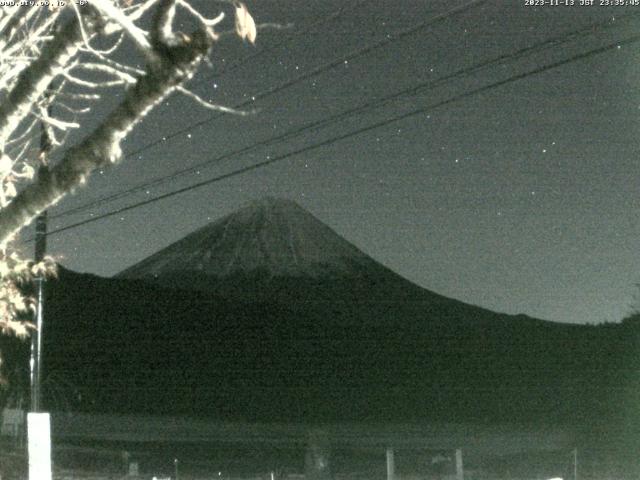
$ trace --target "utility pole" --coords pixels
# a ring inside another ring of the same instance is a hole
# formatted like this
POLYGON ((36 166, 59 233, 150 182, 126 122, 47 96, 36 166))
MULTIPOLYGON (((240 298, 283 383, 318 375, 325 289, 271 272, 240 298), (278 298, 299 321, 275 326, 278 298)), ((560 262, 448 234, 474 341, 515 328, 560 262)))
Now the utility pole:
MULTIPOLYGON (((44 315, 44 289, 45 277, 40 273, 35 279, 35 284, 37 301, 35 318, 36 328, 32 335, 30 367, 31 407, 27 419, 28 454, 29 462, 29 480, 52 480, 51 455, 51 438, 50 415, 41 411, 42 344, 44 315)), ((49 175, 48 156, 53 144, 48 125, 42 119, 40 140, 38 176, 49 175)), ((47 212, 43 211, 36 219, 35 254, 35 262, 43 261, 46 251, 47 219, 47 212)), ((50 100, 48 96, 44 98, 46 113, 50 114, 51 110, 50 100)))
MULTIPOLYGON (((41 395, 42 353, 42 339, 44 315, 44 286, 45 278, 40 273, 35 279, 37 303, 36 308, 36 331, 32 334, 31 351, 31 412, 40 412, 41 395)), ((43 211, 36 219, 35 236, 35 262, 41 262, 46 254, 47 228, 47 211, 43 211)), ((41 128, 38 173, 39 178, 49 174, 48 160, 47 156, 52 147, 51 137, 46 124, 42 121, 41 128)), ((46 109, 51 111, 50 106, 46 109)))
POLYGON ((464 471, 463 462, 462 449, 458 448, 455 452, 456 475, 456 480, 464 480, 464 471))
POLYGON ((391 447, 387 447, 386 452, 387 479, 388 480, 395 480, 395 462, 394 449, 391 447))

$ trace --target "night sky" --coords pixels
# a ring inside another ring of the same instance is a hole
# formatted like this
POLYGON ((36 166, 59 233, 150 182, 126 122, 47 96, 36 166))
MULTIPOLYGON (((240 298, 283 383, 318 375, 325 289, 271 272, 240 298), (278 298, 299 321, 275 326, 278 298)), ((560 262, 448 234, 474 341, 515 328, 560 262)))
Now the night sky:
MULTIPOLYGON (((52 230, 258 162, 294 151, 421 108, 423 112, 285 159, 259 169, 51 236, 48 250, 69 268, 108 277, 253 199, 268 195, 292 198, 363 251, 415 283, 449 297, 501 312, 518 313, 561 322, 594 323, 619 320, 631 311, 640 277, 638 197, 640 106, 640 43, 624 43, 640 32, 640 6, 609 7, 590 5, 528 7, 525 0, 475 2, 467 9, 396 40, 394 35, 470 2, 462 1, 319 0, 315 1, 258 0, 246 2, 257 22, 293 23, 290 29, 261 31, 255 47, 227 35, 213 48, 213 69, 203 69, 191 83, 193 91, 212 101, 233 107, 256 97, 249 107, 259 110, 252 116, 224 116, 203 123, 214 114, 176 95, 151 114, 124 143, 124 152, 134 152, 166 136, 166 140, 125 159, 121 165, 93 176, 87 186, 49 212, 54 215, 208 160, 215 160, 194 172, 77 213, 52 219, 52 230), (424 83, 428 87, 280 143, 218 162, 217 157, 424 83), (470 96, 474 90, 611 44, 616 47, 470 96), (332 62, 337 65, 269 96, 261 94, 332 62), (434 84, 443 77, 502 56, 504 60, 434 84), (386 38, 389 43, 346 61, 340 60, 386 38), (508 55, 550 39, 558 41, 514 58, 508 55), (459 100, 430 108, 456 96, 459 100)), ((211 15, 217 13, 214 2, 202 0, 193 4, 211 15)), ((109 101, 85 121, 88 130, 109 106, 109 101)))

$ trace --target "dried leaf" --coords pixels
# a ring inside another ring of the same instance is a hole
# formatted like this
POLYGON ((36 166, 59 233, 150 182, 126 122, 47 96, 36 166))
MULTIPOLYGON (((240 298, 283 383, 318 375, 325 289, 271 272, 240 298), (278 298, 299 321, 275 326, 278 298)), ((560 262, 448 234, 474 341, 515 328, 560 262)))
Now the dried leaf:
POLYGON ((18 178, 33 179, 35 176, 35 172, 34 168, 27 164, 24 164, 21 172, 13 174, 18 178))
POLYGON ((46 257, 42 262, 34 263, 31 267, 30 272, 33 276, 38 277, 55 277, 57 273, 56 264, 52 261, 50 257, 46 257))
POLYGON ((0 158, 0 174, 1 176, 5 176, 11 173, 13 167, 13 163, 10 157, 6 155, 2 155, 0 158))
POLYGON ((35 330, 35 326, 30 322, 9 321, 6 326, 7 330, 12 333, 19 338, 25 338, 29 336, 30 331, 35 330))
POLYGON ((7 182, 4 187, 5 191, 5 196, 8 198, 12 198, 16 196, 17 195, 17 191, 15 185, 11 182, 7 182))
POLYGON ((242 3, 236 3, 235 22, 236 32, 242 39, 246 39, 254 45, 257 34, 256 23, 248 11, 247 7, 242 3))

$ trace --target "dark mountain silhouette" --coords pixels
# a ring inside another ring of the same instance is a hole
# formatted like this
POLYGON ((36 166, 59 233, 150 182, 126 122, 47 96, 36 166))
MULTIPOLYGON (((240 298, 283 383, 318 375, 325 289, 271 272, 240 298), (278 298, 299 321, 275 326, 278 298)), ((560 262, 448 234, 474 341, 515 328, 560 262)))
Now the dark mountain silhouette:
POLYGON ((254 203, 195 232, 120 273, 116 278, 145 280, 172 288, 196 289, 239 300, 305 302, 339 302, 360 303, 374 298, 382 302, 437 302, 445 299, 412 284, 373 260, 295 203, 287 200, 269 198, 254 203))
POLYGON ((68 402, 75 410, 195 415, 250 421, 396 421, 569 422, 580 426, 625 421, 638 397, 638 329, 631 324, 593 327, 559 324, 526 317, 500 314, 447 298, 414 285, 365 255, 297 205, 282 200, 270 200, 249 206, 198 231, 110 279, 60 269, 58 280, 48 282, 45 340, 45 371, 64 394, 50 387, 46 402, 68 402))
MULTIPOLYGON (((368 311, 364 316, 368 324, 383 321, 388 324, 400 322, 406 326, 416 313, 424 322, 424 314, 438 310, 427 318, 432 323, 455 319, 460 322, 504 321, 507 317, 442 296, 413 284, 366 255, 293 201, 275 198, 267 198, 253 203, 192 233, 118 274, 115 278, 143 280, 174 289, 200 290, 238 301, 286 302, 299 308, 323 308, 317 304, 329 304, 342 310, 368 311), (384 314, 393 311, 398 315, 384 314)), ((518 317, 520 323, 538 323, 543 322, 523 315, 518 317)))

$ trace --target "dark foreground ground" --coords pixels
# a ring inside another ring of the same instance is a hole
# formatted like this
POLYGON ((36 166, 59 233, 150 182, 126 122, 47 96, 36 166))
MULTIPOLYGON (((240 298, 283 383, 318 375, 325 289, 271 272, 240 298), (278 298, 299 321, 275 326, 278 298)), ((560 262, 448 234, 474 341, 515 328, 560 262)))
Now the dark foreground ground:
MULTIPOLYGON (((251 479, 284 479, 295 480, 304 478, 304 449, 282 449, 258 450, 247 446, 240 448, 222 448, 211 445, 192 445, 179 448, 168 445, 61 445, 54 450, 54 479, 84 479, 91 480, 135 478, 128 473, 134 473, 125 462, 124 450, 130 452, 129 462, 138 464, 138 478, 150 479, 157 478, 246 480, 251 479)), ((539 479, 562 475, 571 479, 572 463, 566 452, 551 453, 523 456, 496 457, 468 467, 464 478, 487 479, 539 479)), ((401 479, 447 480, 455 478, 455 467, 447 452, 407 451, 396 452, 396 478, 401 479)), ((384 452, 356 450, 332 451, 331 462, 333 478, 361 480, 367 479, 378 480, 387 479, 384 452)), ((27 479, 26 455, 20 453, 0 454, 2 480, 27 479)))
MULTIPOLYGON (((310 443, 330 465, 333 479, 386 480, 386 454, 390 447, 394 449, 396 477, 400 480, 446 480, 455 478, 455 451, 461 449, 466 480, 503 479, 543 480, 558 477, 574 480, 577 467, 578 480, 637 479, 640 474, 637 449, 631 448, 616 429, 606 428, 599 432, 561 425, 436 423, 422 424, 327 424, 323 425, 234 423, 182 417, 163 417, 53 413, 52 417, 53 459, 56 479, 121 479, 125 478, 189 480, 193 479, 242 480, 255 479, 276 480, 304 478, 310 443)), ((0 441, 0 480, 27 479, 27 458, 25 449, 6 438, 0 441)))

